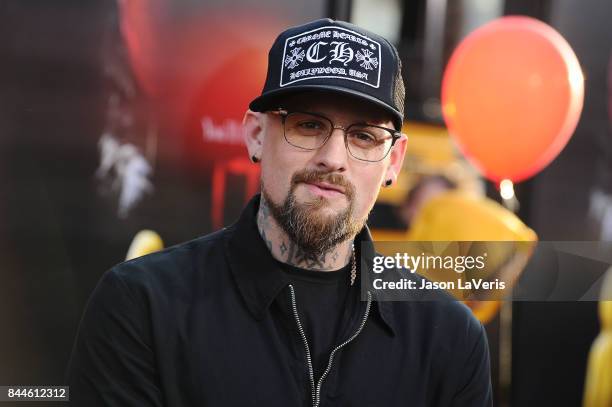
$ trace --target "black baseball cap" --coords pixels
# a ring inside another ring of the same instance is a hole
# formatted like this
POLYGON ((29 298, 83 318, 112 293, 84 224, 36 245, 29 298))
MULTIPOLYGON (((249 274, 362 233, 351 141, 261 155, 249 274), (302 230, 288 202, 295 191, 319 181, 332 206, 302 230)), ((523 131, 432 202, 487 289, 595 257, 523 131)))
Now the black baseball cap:
POLYGON ((392 114, 396 129, 401 129, 404 115, 404 105, 405 91, 401 71, 401 63, 396 48, 385 38, 355 25, 342 21, 325 18, 287 29, 278 36, 269 51, 267 76, 261 95, 252 101, 249 106, 251 110, 260 112, 276 108, 279 98, 297 92, 318 90, 342 93, 375 104, 392 114))

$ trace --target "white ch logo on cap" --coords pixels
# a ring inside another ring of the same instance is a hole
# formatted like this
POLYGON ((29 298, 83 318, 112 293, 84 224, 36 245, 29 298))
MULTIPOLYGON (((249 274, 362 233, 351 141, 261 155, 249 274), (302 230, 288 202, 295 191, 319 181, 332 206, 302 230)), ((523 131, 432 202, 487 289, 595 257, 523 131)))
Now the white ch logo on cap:
MULTIPOLYGON (((331 58, 328 62, 330 64, 335 61, 338 61, 345 66, 354 59, 354 50, 345 42, 334 41, 329 45, 336 45, 328 51, 331 58)), ((312 63, 318 63, 327 59, 327 55, 320 57, 319 55, 321 46, 329 44, 327 42, 319 41, 309 46, 306 52, 306 59, 312 63)))

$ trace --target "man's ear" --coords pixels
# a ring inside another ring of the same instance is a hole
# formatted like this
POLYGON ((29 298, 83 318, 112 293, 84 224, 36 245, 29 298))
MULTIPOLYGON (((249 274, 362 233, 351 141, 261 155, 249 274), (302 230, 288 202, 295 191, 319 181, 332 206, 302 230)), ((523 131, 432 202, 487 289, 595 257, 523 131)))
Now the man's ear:
POLYGON ((248 110, 245 113, 242 124, 243 124, 245 144, 248 150, 249 156, 253 162, 257 162, 261 160, 262 148, 263 148, 264 128, 264 115, 261 113, 248 110))
POLYGON ((402 167, 407 147, 407 136, 403 133, 400 138, 396 142, 392 148, 390 152, 390 163, 385 175, 383 182, 383 186, 389 186, 396 182, 402 167))

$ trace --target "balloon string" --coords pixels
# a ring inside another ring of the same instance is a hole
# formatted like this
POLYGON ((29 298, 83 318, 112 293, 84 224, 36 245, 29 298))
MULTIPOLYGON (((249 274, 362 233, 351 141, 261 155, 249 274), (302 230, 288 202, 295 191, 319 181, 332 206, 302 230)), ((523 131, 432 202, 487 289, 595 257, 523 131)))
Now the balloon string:
POLYGON ((514 185, 512 181, 508 179, 504 179, 499 183, 498 188, 502 201, 503 206, 514 213, 518 211, 520 205, 515 195, 514 189, 514 185))

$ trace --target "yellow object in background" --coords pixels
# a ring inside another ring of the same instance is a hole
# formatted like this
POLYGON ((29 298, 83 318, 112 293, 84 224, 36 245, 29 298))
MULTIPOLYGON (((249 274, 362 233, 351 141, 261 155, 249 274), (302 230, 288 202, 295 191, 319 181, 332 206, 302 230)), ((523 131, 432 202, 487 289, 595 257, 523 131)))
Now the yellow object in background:
POLYGON ((402 169, 396 183, 392 187, 381 188, 376 202, 394 205, 399 205, 406 197, 408 193, 423 176, 442 175, 457 184, 462 189, 481 193, 482 187, 478 174, 467 162, 455 147, 454 141, 449 135, 446 127, 410 121, 405 121, 402 131, 408 136, 408 145, 402 169))
POLYGON ((442 193, 428 202, 416 216, 409 232, 407 240, 431 241, 537 241, 537 234, 522 222, 516 215, 493 200, 458 191, 442 193))
MULTIPOLYGON (((510 291, 526 265, 538 239, 536 233, 522 222, 516 215, 493 200, 459 191, 453 191, 439 195, 427 203, 416 217, 408 235, 408 240, 423 241, 495 241, 518 242, 534 242, 530 244, 520 243, 490 246, 487 263, 493 270, 499 270, 498 276, 508 283, 506 290, 510 291)), ((500 305, 499 301, 466 301, 467 304, 482 323, 488 323, 496 314, 500 305)), ((429 278, 434 276, 425 275, 429 278)))
MULTIPOLYGON (((521 221, 516 215, 493 200, 458 190, 453 190, 439 195, 426 202, 414 218, 410 228, 407 232, 383 231, 372 230, 374 241, 405 241, 426 242, 433 241, 446 242, 501 241, 509 244, 489 245, 487 264, 492 276, 498 277, 507 283, 507 293, 512 289, 511 285, 517 280, 531 256, 538 238, 535 232, 521 221)), ((466 301, 478 319, 483 323, 489 322, 497 313, 500 303, 493 298, 479 298, 484 301, 470 300, 466 301)), ((433 281, 437 280, 435 273, 428 273, 424 271, 422 275, 433 281)), ((381 250, 383 255, 392 255, 395 253, 386 253, 381 250)))
POLYGON ((612 406, 612 301, 607 301, 606 299, 612 298, 612 266, 607 272, 604 282, 602 286, 601 299, 599 303, 599 313, 601 325, 601 332, 595 340, 591 348, 588 361, 583 407, 608 407, 612 406))
POLYGON ((143 256, 160 250, 164 248, 164 244, 159 234, 151 230, 142 230, 137 233, 129 247, 126 260, 128 260, 143 256))

